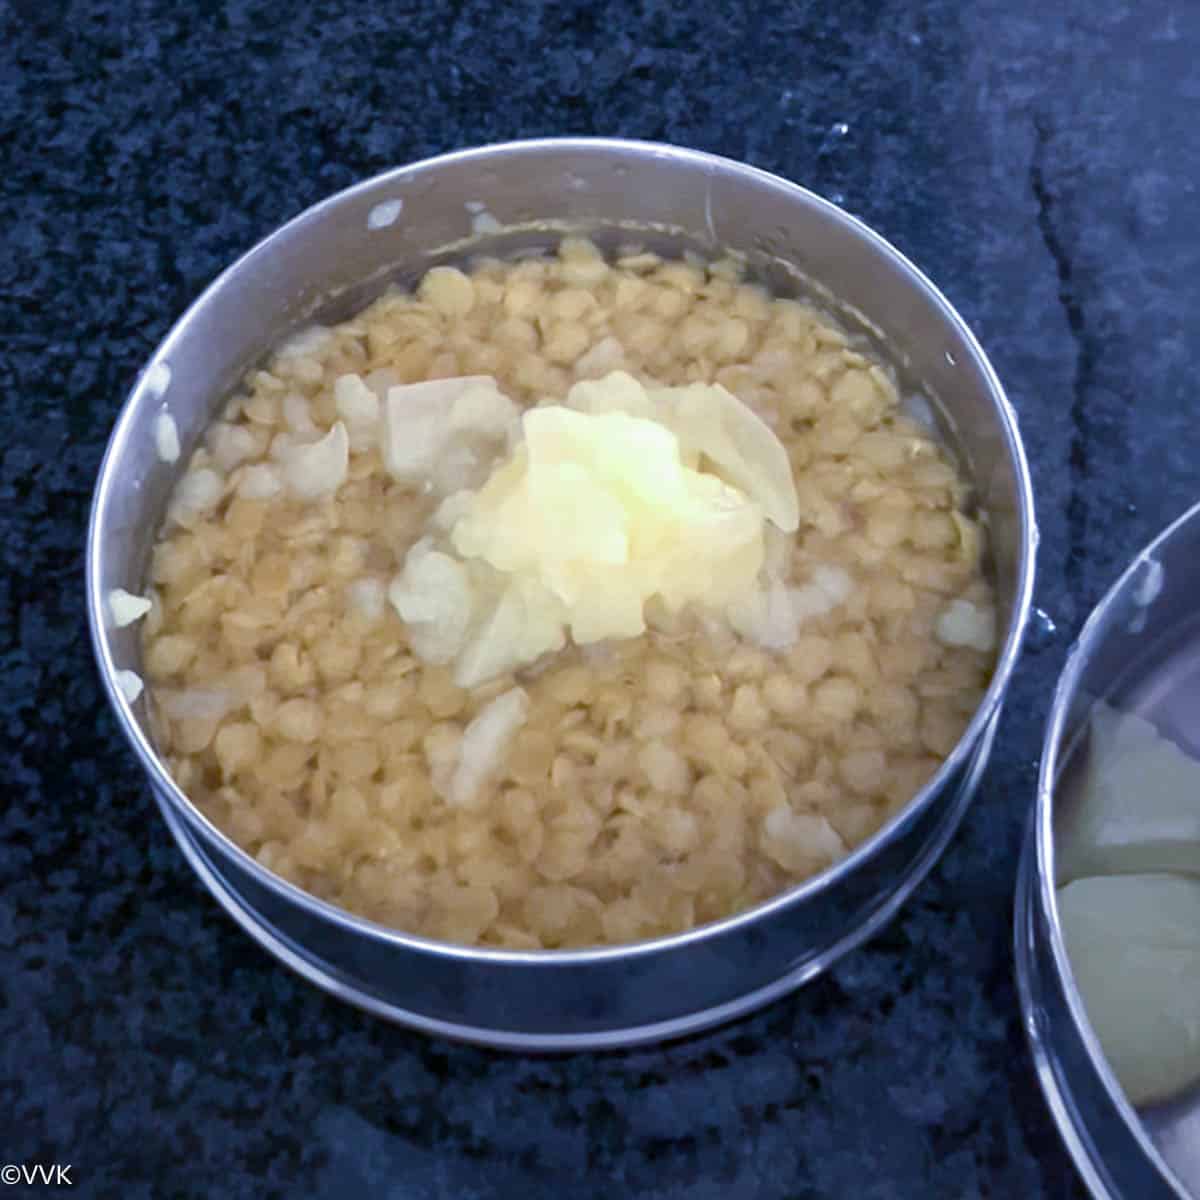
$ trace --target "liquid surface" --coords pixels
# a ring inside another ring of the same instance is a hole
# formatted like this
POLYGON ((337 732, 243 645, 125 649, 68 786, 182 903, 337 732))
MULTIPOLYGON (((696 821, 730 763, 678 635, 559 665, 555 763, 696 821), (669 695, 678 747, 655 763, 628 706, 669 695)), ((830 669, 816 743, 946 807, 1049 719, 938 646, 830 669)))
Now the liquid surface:
POLYGON ((156 737, 180 786, 219 826, 267 867, 313 893, 382 923, 441 939, 527 949, 627 942, 686 929, 748 907, 829 866, 907 803, 953 747, 979 701, 994 663, 990 646, 938 640, 937 622, 955 601, 990 613, 982 527, 966 515, 968 484, 930 432, 904 415, 890 374, 817 310, 741 283, 726 263, 707 267, 634 253, 611 265, 586 243, 566 241, 557 259, 479 263, 469 275, 439 267, 413 295, 390 292, 350 322, 293 340, 231 400, 183 475, 150 567, 154 607, 142 626, 156 737), (718 381, 778 433, 795 476, 801 528, 767 549, 776 581, 805 604, 783 636, 770 602, 741 615, 749 637, 701 610, 672 614, 650 602, 645 635, 549 653, 532 666, 472 688, 458 687, 449 668, 424 661, 386 590, 448 495, 483 483, 502 448, 486 440, 422 475, 392 446, 386 463, 371 425, 371 401, 344 381, 351 373, 376 390, 450 376, 489 376, 520 407, 561 403, 574 382, 619 369, 660 386, 718 381), (511 743, 466 810, 447 801, 467 746, 496 739, 475 723, 500 699, 511 743))

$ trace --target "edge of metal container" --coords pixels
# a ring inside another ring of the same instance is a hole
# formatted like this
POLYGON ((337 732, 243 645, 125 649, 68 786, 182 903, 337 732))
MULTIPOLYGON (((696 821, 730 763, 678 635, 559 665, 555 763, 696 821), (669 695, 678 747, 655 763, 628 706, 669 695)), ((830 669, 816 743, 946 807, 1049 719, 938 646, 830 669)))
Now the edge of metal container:
POLYGON ((156 793, 156 802, 179 848, 206 888, 238 926, 263 948, 317 988, 369 1014, 420 1032, 459 1042, 512 1051, 554 1053, 616 1049, 668 1041, 699 1033, 753 1012, 803 985, 845 954, 862 944, 888 923, 943 852, 975 794, 986 769, 1000 713, 995 714, 969 773, 936 838, 930 843, 919 864, 903 886, 863 924, 854 928, 820 957, 729 1003, 696 1011, 674 1019, 607 1032, 544 1035, 437 1020, 397 1005, 368 991, 275 928, 242 901, 217 872, 178 814, 156 793))
MULTIPOLYGON (((1109 1161, 1113 1150, 1103 1146, 1081 1110, 1050 1039, 1063 1033, 1077 1038, 1104 1093, 1100 1098, 1156 1174, 1137 1183, 1138 1188, 1157 1187, 1161 1196, 1184 1200, 1192 1198, 1150 1138, 1107 1063, 1075 983, 1059 922, 1054 875, 1053 794, 1064 760, 1062 745, 1069 711, 1076 698, 1083 669, 1104 636, 1106 618, 1135 585, 1144 565, 1184 526, 1200 521, 1200 504, 1196 504, 1174 520, 1139 551, 1093 609, 1069 651, 1053 695, 1042 748, 1036 798, 1021 854, 1014 914, 1014 951, 1018 991, 1026 1038, 1045 1099, 1076 1167, 1097 1200, 1120 1200, 1130 1194, 1127 1181, 1114 1181, 1112 1172, 1129 1166, 1109 1161), (1038 962, 1039 952, 1046 960, 1049 975, 1038 962), (1048 1009, 1045 992, 1059 1010, 1048 1009)), ((1138 1200, 1151 1194, 1139 1189, 1138 1200)))
MULTIPOLYGON (((362 933, 395 946, 460 961, 500 965, 573 965, 637 959, 750 926, 765 915, 787 909, 851 873, 893 835, 915 823, 951 778, 972 766, 974 751, 988 741, 1023 643, 1032 600, 1038 539, 1030 473, 1014 410, 981 345, 949 301, 909 259, 866 224, 803 186, 732 159, 659 143, 609 138, 548 138, 495 144, 456 151, 389 170, 341 191, 304 210, 246 252, 216 277, 171 328, 135 382, 115 423, 102 460, 89 516, 85 560, 86 598, 90 636, 104 690, 160 804, 179 821, 200 833, 262 886, 341 929, 362 933), (681 161, 699 169, 747 174, 763 186, 779 190, 810 206, 891 261, 967 347, 992 399, 1015 480, 1016 521, 1020 536, 1015 569, 1013 612, 987 689, 956 746, 917 795, 874 834, 828 870, 744 912, 671 936, 623 945, 557 951, 520 951, 466 946, 434 941, 377 924, 319 899, 268 871, 212 824, 176 785, 138 723, 116 682, 117 666, 110 652, 103 615, 100 518, 114 484, 114 464, 132 431, 132 405, 152 384, 154 368, 165 361, 190 324, 235 274, 255 268, 284 236, 294 234, 333 206, 411 181, 413 175, 453 163, 487 160, 495 155, 545 151, 612 153, 681 161)), ((931 868, 936 853, 913 872, 902 895, 871 928, 881 925, 931 868)), ((838 949, 789 985, 803 983, 868 934, 838 942, 838 949)), ((966 807, 963 802, 944 836, 948 842, 966 807)), ((521 1034, 517 1044, 529 1047, 537 1035, 521 1034)), ((604 1044, 628 1044, 622 1033, 604 1044)), ((492 1030, 479 1039, 495 1044, 492 1030)))

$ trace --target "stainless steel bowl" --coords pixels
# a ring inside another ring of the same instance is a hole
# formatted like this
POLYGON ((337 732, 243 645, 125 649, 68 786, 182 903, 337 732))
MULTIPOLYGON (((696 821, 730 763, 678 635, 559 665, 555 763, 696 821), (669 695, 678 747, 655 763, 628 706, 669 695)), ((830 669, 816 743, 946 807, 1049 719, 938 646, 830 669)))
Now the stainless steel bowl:
POLYGON ((216 898, 252 936, 308 979, 367 1010, 431 1032, 510 1047, 561 1049, 628 1044, 676 1035, 723 1021, 800 985, 890 918, 943 850, 983 770, 1030 606, 1036 542, 1029 475, 1012 411, 982 350, 948 303, 916 268, 863 224, 801 187, 732 161, 651 143, 574 139, 512 143, 456 153, 383 174, 305 211, 243 257, 213 283, 163 341, 135 386, 113 431, 97 484, 88 539, 87 600, 97 659, 111 701, 175 838, 216 898), (116 685, 116 670, 140 663, 136 633, 110 627, 102 600, 116 585, 137 590, 176 470, 156 459, 151 426, 164 403, 179 425, 185 457, 242 372, 291 331, 313 319, 342 320, 396 279, 413 279, 430 266, 481 249, 500 254, 554 243, 565 229, 588 233, 609 246, 634 240, 665 251, 734 249, 778 292, 811 292, 882 346, 904 376, 935 398, 947 436, 964 457, 990 520, 1002 642, 993 682, 959 744, 929 784, 900 815, 831 871, 745 913, 682 935, 625 947, 566 952, 508 953, 436 943, 375 925, 313 898, 268 872, 217 830, 174 784, 153 748, 142 703, 127 704, 116 685))
POLYGON ((1200 568, 1200 504, 1169 527, 1139 555, 1090 616, 1070 654, 1054 698, 1042 755, 1037 802, 1023 850, 1016 897, 1015 946, 1019 992, 1026 1030, 1042 1088, 1075 1164, 1097 1200, 1200 1197, 1200 1087, 1171 1103, 1134 1111, 1102 1056, 1075 984, 1060 928, 1054 881, 1054 843, 1057 811, 1067 802, 1069 781, 1081 758, 1080 748, 1094 701, 1103 698, 1121 709, 1141 713, 1194 753, 1200 753, 1194 720, 1200 708, 1200 568))

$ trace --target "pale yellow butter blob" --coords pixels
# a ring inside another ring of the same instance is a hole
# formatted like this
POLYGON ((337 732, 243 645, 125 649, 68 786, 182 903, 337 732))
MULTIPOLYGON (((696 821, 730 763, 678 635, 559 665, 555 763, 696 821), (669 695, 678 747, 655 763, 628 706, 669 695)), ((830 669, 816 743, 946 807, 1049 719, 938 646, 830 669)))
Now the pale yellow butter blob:
POLYGON ((657 421, 619 411, 581 412, 562 405, 528 410, 522 420, 524 439, 514 456, 494 473, 453 528, 450 540, 463 559, 480 559, 499 571, 544 588, 561 602, 566 624, 577 643, 636 636, 645 630, 644 605, 657 594, 674 610, 692 602, 718 608, 751 589, 764 560, 763 509, 742 491, 717 477, 685 465, 677 435, 657 421))

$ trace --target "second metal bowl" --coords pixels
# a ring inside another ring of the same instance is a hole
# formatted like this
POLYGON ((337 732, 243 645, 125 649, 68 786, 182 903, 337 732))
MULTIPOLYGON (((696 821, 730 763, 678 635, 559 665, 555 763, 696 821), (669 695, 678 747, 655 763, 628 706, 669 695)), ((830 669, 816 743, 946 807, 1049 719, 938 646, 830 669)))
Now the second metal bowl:
POLYGON ((1200 607, 1195 600, 1200 579, 1200 504, 1147 545, 1092 613, 1072 650, 1055 695, 1043 748, 1037 801, 1022 855, 1016 898, 1015 941, 1018 987, 1026 1030, 1040 1082, 1056 1122, 1079 1171, 1097 1200, 1200 1197, 1200 1087, 1171 1103, 1135 1111, 1123 1093, 1101 1051, 1074 980, 1059 921, 1054 868, 1056 797, 1065 796, 1064 783, 1078 766, 1079 748, 1094 704, 1098 699, 1143 715, 1181 742, 1192 737, 1191 752, 1200 752, 1194 721, 1200 706, 1200 607))

